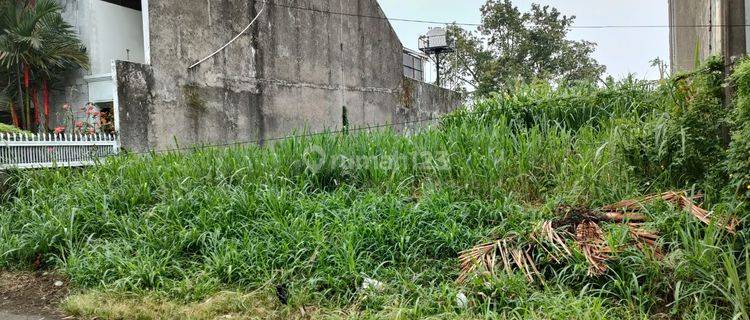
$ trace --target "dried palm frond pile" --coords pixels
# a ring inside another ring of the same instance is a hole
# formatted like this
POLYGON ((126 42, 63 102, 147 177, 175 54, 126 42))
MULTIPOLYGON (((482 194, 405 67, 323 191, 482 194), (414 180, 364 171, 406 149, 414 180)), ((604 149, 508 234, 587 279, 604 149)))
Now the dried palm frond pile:
MULTIPOLYGON (((692 202, 701 196, 688 197, 686 192, 668 192, 662 194, 627 200, 594 210, 582 207, 560 206, 556 209, 557 219, 542 222, 535 230, 526 236, 514 235, 498 240, 480 245, 460 253, 461 272, 457 282, 463 282, 478 272, 494 274, 499 268, 508 274, 516 270, 520 270, 531 283, 535 280, 544 281, 534 258, 539 251, 554 262, 558 264, 573 256, 573 250, 569 247, 573 244, 584 257, 589 265, 589 276, 602 275, 607 269, 607 261, 614 252, 621 248, 611 248, 605 239, 603 224, 617 224, 628 228, 632 245, 641 250, 647 250, 658 258, 662 256, 658 243, 659 237, 654 231, 647 230, 644 226, 648 219, 643 213, 645 205, 660 200, 670 203, 686 211, 705 224, 711 224, 710 213, 692 202)), ((730 233, 735 233, 735 221, 720 226, 730 233)))

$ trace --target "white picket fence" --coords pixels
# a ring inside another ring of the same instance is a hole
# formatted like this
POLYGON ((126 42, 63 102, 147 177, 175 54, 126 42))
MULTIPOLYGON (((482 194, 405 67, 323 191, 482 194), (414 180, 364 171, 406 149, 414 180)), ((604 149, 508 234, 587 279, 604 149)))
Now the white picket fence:
POLYGON ((76 167, 92 165, 104 158, 118 153, 118 139, 116 134, 95 134, 91 135, 71 134, 32 134, 34 135, 0 133, 0 170, 12 168, 26 169, 33 168, 68 167, 76 167))

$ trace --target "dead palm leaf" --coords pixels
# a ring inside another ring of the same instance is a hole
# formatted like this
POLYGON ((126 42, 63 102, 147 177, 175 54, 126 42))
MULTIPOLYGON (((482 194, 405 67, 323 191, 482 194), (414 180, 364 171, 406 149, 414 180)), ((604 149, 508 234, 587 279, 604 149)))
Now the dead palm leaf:
MULTIPOLYGON (((697 219, 706 224, 711 224, 710 213, 693 202, 702 196, 688 197, 686 192, 671 191, 635 199, 629 199, 595 210, 591 210, 583 207, 561 206, 555 210, 559 218, 555 220, 543 221, 527 238, 531 240, 523 244, 518 236, 512 236, 492 242, 480 245, 460 253, 461 272, 457 282, 463 282, 480 268, 485 272, 494 275, 499 266, 507 275, 518 269, 531 283, 537 278, 545 282, 534 259, 534 251, 541 249, 554 263, 561 263, 573 256, 569 243, 575 243, 589 265, 588 275, 597 276, 606 272, 608 268, 606 263, 617 248, 610 247, 606 241, 601 227, 601 223, 614 223, 628 226, 633 245, 644 252, 648 247, 659 259, 663 256, 658 245, 659 234, 643 228, 648 218, 643 213, 646 204, 660 200, 668 202, 688 212, 697 219)), ((719 225, 731 233, 735 232, 735 219, 728 224, 719 225)))

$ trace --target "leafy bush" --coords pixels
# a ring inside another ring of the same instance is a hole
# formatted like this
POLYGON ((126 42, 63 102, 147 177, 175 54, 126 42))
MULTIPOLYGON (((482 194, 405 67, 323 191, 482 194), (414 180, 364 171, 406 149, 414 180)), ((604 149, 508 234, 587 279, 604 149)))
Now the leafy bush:
POLYGON ((0 133, 9 133, 26 134, 30 134, 30 132, 22 130, 16 127, 9 125, 1 123, 0 124, 0 133))
POLYGON ((728 158, 726 166, 731 178, 730 185, 731 189, 731 193, 738 195, 744 202, 750 203, 750 60, 747 59, 740 63, 732 77, 732 79, 737 88, 737 95, 733 117, 735 131, 732 136, 732 140, 728 154, 728 158))
POLYGON ((625 134, 627 138, 622 141, 623 152, 628 161, 647 181, 656 180, 665 186, 672 185, 683 187, 706 182, 709 175, 719 168, 726 155, 720 131, 727 125, 725 108, 722 104, 723 64, 720 59, 712 58, 698 71, 690 74, 680 75, 663 83, 657 93, 664 98, 656 105, 652 106, 652 110, 645 121, 632 121, 627 123, 625 134))
POLYGON ((651 110, 661 97, 653 92, 651 83, 629 78, 619 83, 610 83, 608 88, 600 88, 593 84, 582 84, 571 86, 556 87, 546 82, 520 86, 515 92, 502 94, 496 93, 490 98, 477 101, 471 110, 462 109, 444 118, 443 124, 448 126, 466 122, 488 125, 492 125, 501 119, 519 126, 527 128, 537 126, 558 126, 570 130, 575 130, 588 126, 598 127, 603 123, 607 125, 611 119, 637 117, 651 110))

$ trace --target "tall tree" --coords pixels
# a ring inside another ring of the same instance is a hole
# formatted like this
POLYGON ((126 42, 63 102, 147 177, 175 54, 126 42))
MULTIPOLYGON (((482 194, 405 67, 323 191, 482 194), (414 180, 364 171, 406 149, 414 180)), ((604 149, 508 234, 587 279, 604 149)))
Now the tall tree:
POLYGON ((543 81, 555 81, 598 80, 606 70, 591 56, 597 44, 587 41, 574 41, 566 38, 576 17, 563 15, 555 8, 533 4, 529 12, 522 12, 508 0, 489 0, 481 7, 482 25, 475 31, 469 31, 454 25, 449 27, 449 34, 455 42, 456 48, 455 56, 445 58, 441 63, 442 75, 455 90, 468 87, 478 95, 485 95, 492 92, 508 90, 520 82, 543 81))
POLYGON ((57 79, 69 69, 88 68, 89 61, 84 47, 71 26, 62 19, 60 6, 53 0, 0 0, 0 89, 9 103, 12 114, 17 114, 15 106, 20 106, 22 122, 19 126, 25 129, 33 129, 34 125, 39 125, 39 115, 38 94, 41 93, 45 119, 49 120, 49 82, 57 79))

